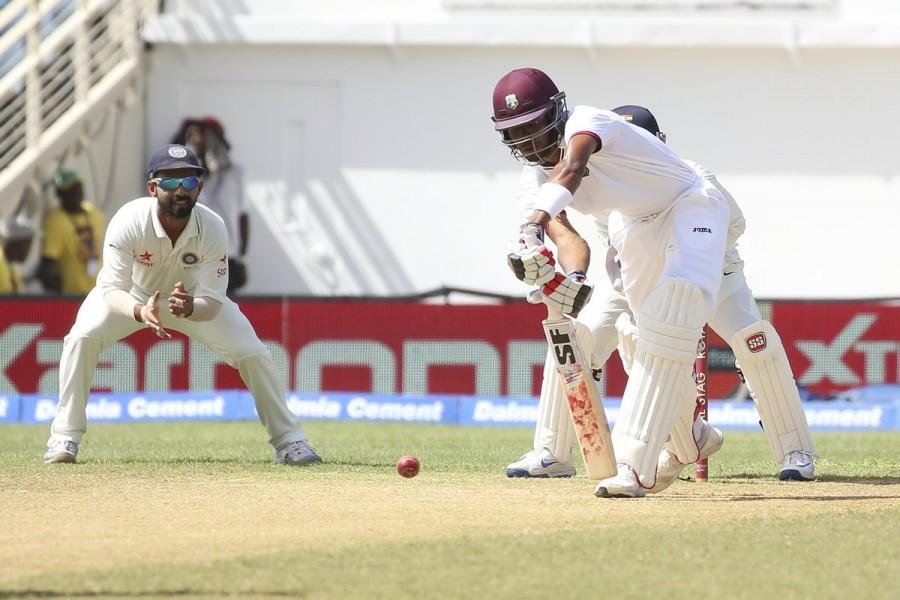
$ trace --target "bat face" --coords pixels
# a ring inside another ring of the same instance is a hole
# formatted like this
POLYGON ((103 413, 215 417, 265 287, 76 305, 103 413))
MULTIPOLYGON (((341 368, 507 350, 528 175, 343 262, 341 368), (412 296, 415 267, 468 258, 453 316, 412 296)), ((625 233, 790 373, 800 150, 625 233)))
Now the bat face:
MULTIPOLYGON (((548 342, 552 346, 558 368, 565 369, 567 373, 570 371, 573 377, 577 377, 583 370, 583 366, 575 350, 574 332, 570 322, 566 321, 562 326, 548 326, 545 330, 548 342)), ((568 384, 569 378, 563 378, 568 384)))
POLYGON ((566 318, 559 320, 546 320, 542 323, 562 384, 585 463, 588 476, 592 479, 602 479, 616 474, 616 464, 607 419, 594 383, 586 373, 584 354, 579 346, 573 322, 566 318))

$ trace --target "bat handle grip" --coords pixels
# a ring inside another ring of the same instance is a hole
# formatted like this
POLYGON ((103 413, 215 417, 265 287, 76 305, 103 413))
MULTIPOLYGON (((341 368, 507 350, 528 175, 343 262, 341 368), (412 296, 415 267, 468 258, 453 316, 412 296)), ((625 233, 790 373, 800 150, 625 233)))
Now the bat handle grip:
POLYGON ((528 293, 527 297, 527 301, 532 304, 539 304, 544 303, 548 312, 548 320, 561 320, 564 316, 562 312, 555 306, 545 303, 541 288, 535 288, 528 293))
POLYGON ((565 317, 563 314, 557 307, 547 304, 546 306, 548 314, 548 320, 554 321, 561 320, 565 317))

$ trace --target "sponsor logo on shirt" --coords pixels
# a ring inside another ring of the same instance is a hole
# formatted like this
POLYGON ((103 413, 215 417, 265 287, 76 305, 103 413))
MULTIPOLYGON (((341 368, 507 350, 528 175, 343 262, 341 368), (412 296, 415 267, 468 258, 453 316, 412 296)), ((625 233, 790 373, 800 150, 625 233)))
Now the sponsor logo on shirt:
POLYGON ((145 250, 144 253, 138 256, 139 262, 142 266, 151 267, 155 264, 151 260, 153 254, 145 250))
POLYGON ((224 266, 217 268, 217 276, 221 278, 221 277, 226 276, 228 271, 227 266, 227 255, 222 255, 224 256, 218 260, 224 264, 224 266))
POLYGON ((694 227, 692 232, 698 233, 696 232, 703 233, 712 233, 711 229, 707 227, 694 227))

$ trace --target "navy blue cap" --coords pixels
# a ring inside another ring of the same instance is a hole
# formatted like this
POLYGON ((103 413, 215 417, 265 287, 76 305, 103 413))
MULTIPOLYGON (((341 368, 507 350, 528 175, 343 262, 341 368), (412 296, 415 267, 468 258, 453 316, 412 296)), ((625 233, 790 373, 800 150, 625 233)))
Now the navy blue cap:
POLYGON ((627 121, 650 132, 654 135, 659 137, 661 133, 659 126, 653 114, 646 107, 635 105, 624 105, 611 110, 620 115, 627 121))
POLYGON ((157 171, 173 169, 190 168, 198 170, 198 175, 202 175, 204 170, 197 155, 189 148, 176 144, 168 144, 154 151, 151 157, 148 166, 148 175, 152 178, 157 171))

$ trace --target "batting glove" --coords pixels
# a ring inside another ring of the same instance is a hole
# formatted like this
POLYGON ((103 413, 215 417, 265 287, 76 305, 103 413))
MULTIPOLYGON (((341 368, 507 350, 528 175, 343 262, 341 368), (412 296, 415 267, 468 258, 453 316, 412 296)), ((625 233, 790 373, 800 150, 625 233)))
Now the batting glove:
POLYGON ((508 265, 518 279, 526 284, 540 286, 551 280, 554 276, 556 263, 550 250, 544 246, 539 246, 520 254, 514 253, 509 254, 507 258, 508 265))
POLYGON ((593 285, 587 282, 585 274, 579 270, 575 270, 566 275, 557 272, 542 288, 546 304, 557 307, 562 313, 575 318, 590 300, 593 290, 593 285))
POLYGON ((520 250, 526 250, 535 248, 544 245, 544 228, 540 225, 536 223, 527 223, 520 226, 520 230, 518 238, 518 245, 520 250))

